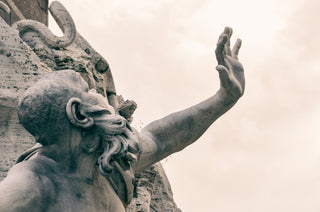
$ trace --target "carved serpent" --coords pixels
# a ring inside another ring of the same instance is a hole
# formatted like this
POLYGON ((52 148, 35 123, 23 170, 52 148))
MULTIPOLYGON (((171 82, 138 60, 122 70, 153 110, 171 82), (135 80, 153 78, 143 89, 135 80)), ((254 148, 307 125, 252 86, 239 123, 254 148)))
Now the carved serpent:
POLYGON ((45 42, 47 42, 50 47, 57 48, 63 48, 69 46, 74 40, 76 36, 76 28, 74 22, 72 18, 64 6, 58 1, 55 1, 50 4, 49 10, 51 14, 64 34, 62 37, 58 37, 51 32, 46 25, 37 21, 31 20, 21 20, 15 23, 12 27, 18 30, 21 37, 26 32, 30 31, 34 31, 38 33, 45 42))

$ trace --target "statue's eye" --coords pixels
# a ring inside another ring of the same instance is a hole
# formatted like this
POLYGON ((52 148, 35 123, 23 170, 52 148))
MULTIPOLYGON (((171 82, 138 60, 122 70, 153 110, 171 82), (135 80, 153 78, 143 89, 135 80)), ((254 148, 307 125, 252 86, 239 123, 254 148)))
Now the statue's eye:
POLYGON ((111 115, 111 112, 109 110, 105 110, 104 113, 108 115, 111 115))
POLYGON ((113 114, 111 113, 112 112, 106 109, 101 109, 103 110, 95 111, 94 113, 96 116, 109 115, 113 114))

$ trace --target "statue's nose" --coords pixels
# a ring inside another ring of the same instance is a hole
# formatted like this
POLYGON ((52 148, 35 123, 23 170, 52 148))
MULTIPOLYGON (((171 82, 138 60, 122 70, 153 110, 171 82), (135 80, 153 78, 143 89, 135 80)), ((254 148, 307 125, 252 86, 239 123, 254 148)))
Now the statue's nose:
POLYGON ((112 123, 114 125, 123 126, 124 127, 125 126, 127 122, 126 119, 125 120, 122 116, 118 115, 115 115, 115 118, 112 123))
POLYGON ((122 119, 118 119, 114 121, 113 124, 118 125, 123 125, 124 124, 124 120, 122 119))

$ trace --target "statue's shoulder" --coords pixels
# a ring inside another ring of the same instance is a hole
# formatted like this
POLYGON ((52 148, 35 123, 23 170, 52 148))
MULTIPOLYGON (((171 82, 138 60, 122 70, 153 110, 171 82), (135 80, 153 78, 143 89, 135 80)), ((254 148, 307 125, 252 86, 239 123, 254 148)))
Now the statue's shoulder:
POLYGON ((50 182, 52 183, 50 179, 48 177, 51 173, 55 171, 55 165, 51 160, 44 157, 38 157, 31 160, 23 161, 15 165, 9 170, 7 178, 10 179, 14 179, 14 180, 22 183, 26 183, 26 185, 31 186, 35 188, 39 187, 43 187, 49 186, 50 182))
POLYGON ((21 162, 13 166, 9 171, 7 176, 4 181, 6 181, 14 186, 18 186, 26 191, 32 192, 42 197, 45 194, 50 194, 50 190, 54 190, 54 182, 51 177, 53 172, 55 172, 55 165, 51 160, 44 157, 38 157, 31 160, 21 162))
POLYGON ((20 171, 26 172, 30 172, 30 174, 39 175, 47 175, 48 172, 55 172, 56 166, 56 161, 55 163, 52 159, 42 156, 38 156, 34 158, 29 160, 25 160, 18 163, 13 166, 10 170, 8 174, 9 174, 12 172, 22 172, 20 171))
POLYGON ((28 208, 42 208, 45 200, 53 199, 54 197, 53 191, 55 190, 53 181, 44 175, 44 166, 49 165, 43 163, 43 160, 36 160, 35 159, 28 161, 24 161, 13 166, 8 173, 7 177, 0 183, 0 191, 1 189, 0 198, 0 211, 7 211, 6 209, 10 208, 10 209, 23 207, 27 209, 28 208))

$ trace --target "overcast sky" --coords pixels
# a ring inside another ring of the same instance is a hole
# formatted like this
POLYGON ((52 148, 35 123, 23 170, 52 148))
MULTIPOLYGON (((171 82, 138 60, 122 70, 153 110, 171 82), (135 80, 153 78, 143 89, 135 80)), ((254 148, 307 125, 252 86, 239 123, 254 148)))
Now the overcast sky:
MULTIPOLYGON (((118 93, 137 102, 138 108, 135 114, 135 124, 145 125, 149 122, 202 101, 215 93, 219 86, 218 74, 214 67, 217 65, 214 55, 214 49, 219 35, 226 25, 234 28, 233 42, 238 36, 243 42, 239 57, 245 68, 247 85, 245 95, 231 110, 213 124, 203 137, 196 143, 162 161, 170 181, 177 204, 185 212, 210 212, 214 211, 225 212, 299 212, 303 211, 314 212, 320 211, 320 72, 320 0, 207 0, 135 0, 61 0, 73 17, 79 32, 108 60, 113 73, 118 93)), ((56 29, 51 18, 52 29, 56 29)))

